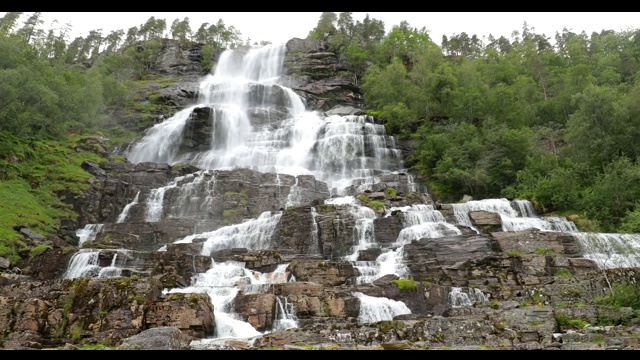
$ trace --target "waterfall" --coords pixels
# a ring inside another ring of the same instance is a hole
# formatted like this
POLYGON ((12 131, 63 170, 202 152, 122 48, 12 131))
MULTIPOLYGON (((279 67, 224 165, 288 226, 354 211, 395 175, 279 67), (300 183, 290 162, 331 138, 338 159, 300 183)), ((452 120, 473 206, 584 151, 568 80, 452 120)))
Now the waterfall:
POLYGON ((116 223, 123 223, 126 219, 129 213, 131 207, 138 204, 138 201, 140 192, 138 191, 132 202, 128 204, 124 207, 122 211, 119 215, 117 220, 116 223))
POLYGON ((360 251, 376 246, 374 235, 374 227, 373 222, 376 216, 375 212, 371 209, 363 206, 357 205, 356 200, 353 196, 344 196, 325 200, 325 204, 341 207, 346 207, 355 220, 353 235, 353 243, 355 244, 351 249, 351 253, 345 256, 344 260, 353 263, 354 267, 358 270, 359 276, 354 280, 356 284, 360 284, 369 283, 381 276, 380 269, 376 266, 375 262, 358 260, 360 251))
MULTIPOLYGON (((206 219, 210 208, 216 205, 214 202, 216 179, 212 171, 198 171, 196 173, 177 178, 169 187, 170 191, 175 191, 178 193, 174 201, 169 207, 167 213, 167 217, 172 218, 202 218, 206 219), (198 194, 204 194, 203 199, 198 194), (188 183, 187 180, 193 180, 188 183)), ((160 202, 161 207, 163 202, 160 202)))
POLYGON ((311 247, 312 247, 309 252, 312 255, 317 255, 321 253, 320 246, 319 236, 318 234, 317 211, 315 207, 312 207, 311 210, 312 220, 311 239, 312 239, 311 243, 311 247))
POLYGON ((360 300, 360 310, 358 318, 358 322, 363 323, 372 323, 385 320, 393 320, 394 316, 405 314, 411 314, 411 311, 403 302, 381 297, 372 297, 359 292, 354 292, 353 295, 360 300))
POLYGON ((296 176, 295 181, 295 183, 291 188, 289 193, 287 197, 287 200, 285 206, 287 208, 300 205, 300 200, 301 196, 303 193, 303 189, 301 189, 298 185, 298 179, 296 176))
POLYGON ((278 84, 286 49, 284 44, 246 50, 228 50, 221 55, 214 72, 201 79, 198 95, 198 104, 187 108, 147 131, 142 139, 130 148, 127 156, 130 161, 137 163, 146 161, 191 164, 207 170, 247 167, 258 171, 294 175, 312 175, 318 180, 325 182, 333 195, 347 195, 354 190, 353 183, 358 182, 362 191, 381 175, 403 170, 402 152, 396 148, 395 138, 387 135, 383 124, 377 123, 373 117, 365 115, 327 116, 318 112, 306 110, 303 99, 291 89, 278 84), (197 153, 189 153, 181 148, 185 126, 195 108, 208 108, 211 131, 210 148, 197 153))
POLYGON ((461 235, 460 230, 455 226, 446 222, 442 214, 430 205, 419 204, 405 207, 393 207, 386 212, 387 216, 393 212, 400 211, 403 224, 403 228, 399 234, 396 243, 397 249, 383 253, 376 260, 380 269, 380 274, 395 274, 402 278, 409 277, 409 270, 403 262, 404 254, 404 246, 414 240, 418 240, 424 238, 436 238, 448 236, 461 235))
POLYGON ((146 204, 145 221, 150 222, 155 222, 160 221, 163 214, 163 203, 165 192, 169 189, 176 187, 178 182, 184 177, 179 177, 175 179, 169 184, 163 187, 151 189, 151 190, 148 196, 146 204))
POLYGON ((79 277, 88 276, 97 272, 101 268, 98 266, 98 262, 100 251, 98 250, 94 250, 82 249, 73 255, 65 272, 62 277, 66 279, 71 279, 79 277))
POLYGON ((451 287, 449 291, 448 298, 449 305, 453 307, 458 307, 473 306, 474 304, 487 302, 488 300, 487 296, 483 292, 476 288, 471 288, 451 287))
POLYGON ((500 199, 489 199, 470 201, 463 203, 452 204, 455 216, 458 224, 469 227, 479 233, 478 229, 473 226, 469 217, 468 212, 481 210, 491 212, 498 213, 502 221, 502 231, 517 231, 535 228, 544 231, 569 232, 579 232, 574 223, 563 217, 538 217, 530 201, 526 200, 516 200, 512 201, 502 198, 500 199))
POLYGON ((231 225, 223 227, 214 231, 207 232, 190 235, 176 241, 173 243, 191 243, 195 239, 206 239, 202 251, 202 255, 210 256, 213 251, 236 247, 252 249, 252 250, 269 249, 273 232, 281 217, 281 212, 274 213, 268 212, 264 212, 256 219, 249 219, 239 224, 231 225))
POLYGON ((108 250, 84 249, 80 249, 70 260, 66 270, 62 277, 66 279, 71 279, 79 277, 96 277, 101 278, 116 277, 120 277, 128 259, 127 254, 132 252, 126 249, 108 250), (115 252, 109 266, 100 266, 100 256, 103 251, 106 252, 108 251, 115 252), (121 260, 119 259, 125 257, 121 260))
POLYGON ((79 247, 82 247, 83 243, 87 241, 95 240, 95 238, 102 229, 105 224, 86 224, 85 227, 76 231, 76 235, 79 240, 79 247))
POLYGON ((594 261, 601 269, 618 268, 629 268, 640 267, 640 234, 625 234, 603 233, 590 233, 577 233, 573 234, 580 244, 585 253, 585 257, 594 261))
POLYGON ((281 300, 280 297, 276 297, 277 306, 276 307, 276 318, 274 322, 273 331, 285 330, 291 328, 298 328, 298 322, 293 304, 289 302, 287 297, 284 297, 284 300, 281 300))
MULTIPOLYGON (((238 315, 233 312, 233 303, 240 290, 237 284, 242 283, 249 285, 261 285, 287 282, 286 276, 282 276, 288 264, 281 264, 271 276, 265 276, 261 274, 256 274, 246 269, 243 263, 230 261, 219 263, 213 263, 211 268, 207 272, 198 274, 194 277, 192 285, 188 287, 165 290, 165 293, 204 293, 210 296, 214 308, 215 322, 215 338, 238 338, 245 339, 257 336, 262 334, 247 322, 243 321, 238 315)), ((276 321, 275 326, 290 327, 297 326, 293 305, 286 303, 280 314, 280 322, 276 321)))

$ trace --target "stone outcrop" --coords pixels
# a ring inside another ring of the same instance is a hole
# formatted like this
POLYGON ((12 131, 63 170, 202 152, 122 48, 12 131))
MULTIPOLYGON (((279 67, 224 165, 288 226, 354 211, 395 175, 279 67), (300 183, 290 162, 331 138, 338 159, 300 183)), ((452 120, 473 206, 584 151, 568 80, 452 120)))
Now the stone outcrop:
POLYGON ((327 111, 337 108, 350 107, 349 113, 341 112, 342 115, 355 115, 363 109, 364 101, 362 94, 357 86, 357 82, 349 64, 340 60, 336 54, 328 51, 326 42, 309 39, 303 39, 293 38, 287 44, 287 53, 284 64, 285 70, 281 82, 285 86, 289 87, 306 100, 307 106, 311 109, 327 111))
MULTIPOLYGON (((594 300, 610 292, 610 283, 640 281, 639 269, 602 270, 586 256, 574 234, 535 230, 503 231, 500 214, 487 211, 471 211, 467 214, 477 231, 456 223, 452 204, 436 204, 411 173, 383 174, 369 189, 355 195, 358 206, 369 207, 366 218, 351 205, 325 203, 331 196, 326 184, 309 175, 293 176, 244 168, 208 171, 191 166, 109 160, 100 164, 87 161, 81 167, 93 176, 85 197, 69 200, 79 217, 65 221, 64 231, 92 224, 105 225, 81 246, 39 237, 28 229, 19 229, 28 241, 49 242, 50 247, 15 270, 0 259, 0 349, 105 348, 133 350, 242 349, 639 349, 640 313, 635 309, 604 306, 594 300), (224 261, 243 264, 230 310, 261 334, 250 339, 215 338, 217 311, 208 292, 189 289, 196 279, 224 261), (434 238, 424 235, 401 243, 398 239, 410 220, 404 209, 417 205, 434 207, 459 234, 434 238), (263 248, 210 246, 210 235, 226 228, 230 235, 264 215, 273 227, 258 228, 252 235, 266 235, 263 248), (368 264, 399 249, 409 277, 387 274, 367 283, 358 282, 368 264), (409 310, 388 320, 363 322, 364 296, 403 303, 409 310), (91 269, 81 277, 65 278, 74 258, 88 254, 94 256, 91 269), (281 329, 282 311, 294 309, 296 327, 281 329), (370 221, 368 229, 376 244, 360 244, 363 220, 370 221), (152 201, 163 211, 149 214, 152 201), (191 241, 175 242, 196 235, 191 241), (255 283, 260 276, 268 281, 255 283)), ((284 84, 303 97, 311 109, 344 115, 357 113, 363 106, 362 97, 347 65, 321 41, 294 39, 287 44, 284 84)), ((146 83, 148 94, 160 93, 165 102, 177 108, 187 105, 197 92, 197 81, 202 72, 200 48, 167 41, 156 68, 161 74, 181 79, 166 87, 159 83, 146 83)), ((180 143, 181 155, 193 154, 211 146, 210 109, 196 108, 180 143)), ((251 116, 252 126, 275 126, 287 116, 283 91, 274 91, 269 98, 275 110, 268 115, 256 107, 251 116)), ((409 143, 401 144, 406 155, 412 151, 409 143)))

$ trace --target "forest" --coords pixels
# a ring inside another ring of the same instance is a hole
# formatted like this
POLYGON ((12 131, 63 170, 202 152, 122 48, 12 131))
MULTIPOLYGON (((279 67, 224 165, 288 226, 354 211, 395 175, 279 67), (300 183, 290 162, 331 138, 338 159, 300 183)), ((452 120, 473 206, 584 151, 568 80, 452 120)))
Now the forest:
MULTIPOLYGON (((350 13, 324 12, 308 37, 325 41, 340 59, 349 63, 366 102, 366 112, 385 121, 388 134, 413 141, 415 152, 409 160, 413 170, 423 175, 431 192, 442 202, 458 202, 467 194, 475 199, 500 197, 530 199, 541 213, 569 216, 586 232, 640 233, 640 76, 640 30, 585 32, 575 33, 566 29, 551 36, 539 34, 525 23, 508 38, 461 33, 443 37, 438 46, 426 28, 418 29, 403 21, 386 30, 387 24, 368 16, 362 21, 354 21, 350 13)), ((228 26, 221 20, 192 29, 188 18, 174 20, 169 26, 165 19, 150 18, 142 25, 105 34, 96 29, 83 37, 68 39, 69 27, 44 29, 40 12, 26 17, 20 12, 8 12, 0 20, 0 197, 0 256, 15 261, 39 249, 27 249, 14 228, 25 224, 45 234, 52 232, 62 218, 74 216, 64 197, 80 196, 90 175, 79 167, 83 160, 102 161, 99 155, 74 151, 78 144, 91 144, 90 137, 105 136, 115 142, 130 139, 138 135, 116 127, 108 115, 134 106, 134 92, 144 80, 158 77, 151 72, 165 37, 188 43, 203 43, 203 68, 212 68, 211 53, 250 45, 233 26, 228 26)))

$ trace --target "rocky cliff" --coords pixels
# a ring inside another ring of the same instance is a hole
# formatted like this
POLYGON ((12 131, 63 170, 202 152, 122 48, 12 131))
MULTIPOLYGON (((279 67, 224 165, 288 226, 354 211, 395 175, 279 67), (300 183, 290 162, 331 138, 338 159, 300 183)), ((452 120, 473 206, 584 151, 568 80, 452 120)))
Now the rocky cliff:
MULTIPOLYGON (((207 168, 201 154, 230 139, 221 135, 216 115, 219 110, 197 102, 202 75, 197 46, 189 49, 168 41, 156 69, 177 81, 161 90, 176 111, 191 109, 167 161, 135 161, 112 156, 102 164, 85 162, 82 167, 94 176, 84 198, 73 200, 79 218, 70 220, 69 229, 74 228, 78 247, 54 241, 46 251, 18 268, 0 273, 0 346, 5 349, 405 349, 634 349, 638 347, 638 311, 601 305, 594 301, 610 292, 610 284, 638 281, 637 267, 605 267, 592 256, 582 234, 565 218, 542 217, 520 209, 527 202, 492 199, 456 204, 437 204, 402 161, 412 147, 381 135, 384 145, 373 144, 380 120, 370 119, 356 126, 364 144, 358 159, 367 159, 366 173, 338 191, 334 175, 351 171, 360 164, 353 161, 341 168, 341 158, 320 159, 320 137, 335 130, 329 126, 318 132, 309 168, 316 172, 295 175, 253 167, 207 168), (400 160, 391 157, 377 163, 380 154, 399 154, 400 160)), ((272 92, 271 85, 252 85, 248 99, 258 98, 272 107, 250 106, 250 125, 264 134, 278 133, 277 141, 290 144, 294 140, 277 132, 287 126, 291 112, 287 88, 304 100, 305 107, 336 123, 346 115, 352 121, 361 120, 364 103, 349 67, 319 41, 292 39, 287 45, 281 74, 272 92)), ((334 140, 329 147, 344 146, 334 140)), ((346 142, 352 146, 360 136, 346 142)))

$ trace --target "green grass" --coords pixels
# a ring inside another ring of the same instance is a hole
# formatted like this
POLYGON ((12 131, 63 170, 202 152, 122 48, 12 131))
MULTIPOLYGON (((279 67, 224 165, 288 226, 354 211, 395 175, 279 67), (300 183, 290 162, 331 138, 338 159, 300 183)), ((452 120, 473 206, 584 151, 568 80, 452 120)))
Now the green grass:
POLYGON ((384 203, 380 201, 375 200, 371 200, 373 201, 368 202, 367 206, 377 211, 380 211, 384 209, 384 203))
POLYGON ((395 197, 397 195, 397 191, 396 189, 392 187, 389 187, 384 190, 384 194, 389 197, 395 197))
POLYGON ((26 227, 45 236, 55 234, 61 218, 77 216, 70 203, 74 198, 83 196, 83 192, 89 188, 88 180, 93 176, 80 167, 83 161, 88 160, 99 163, 105 160, 103 156, 90 151, 77 151, 78 147, 102 153, 103 147, 94 138, 86 136, 71 135, 61 141, 22 139, 0 132, 0 152, 4 155, 0 160, 0 234, 0 256, 8 258, 13 264, 19 260, 18 251, 26 247, 22 236, 15 228, 26 227))
POLYGON ((555 273, 554 276, 570 277, 573 275, 569 272, 570 271, 564 268, 560 268, 562 269, 558 269, 555 273))

